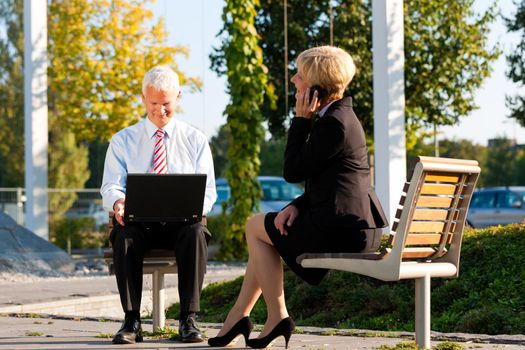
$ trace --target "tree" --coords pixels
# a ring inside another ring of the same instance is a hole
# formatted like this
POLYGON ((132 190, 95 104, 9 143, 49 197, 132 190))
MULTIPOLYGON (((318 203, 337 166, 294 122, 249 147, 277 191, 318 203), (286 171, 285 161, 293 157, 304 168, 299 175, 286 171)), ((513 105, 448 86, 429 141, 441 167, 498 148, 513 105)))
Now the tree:
MULTIPOLYGON (((496 10, 493 6, 483 15, 474 15, 472 8, 473 0, 445 0, 405 0, 405 84, 407 147, 412 147, 425 128, 434 125, 452 125, 475 108, 473 94, 490 72, 490 63, 496 59, 499 53, 497 48, 486 48, 489 25, 495 19, 496 10)), ((350 1, 333 1, 334 27, 334 45, 344 48, 351 53, 357 64, 358 71, 346 94, 354 96, 354 107, 365 129, 370 146, 373 133, 373 114, 371 18, 371 0, 350 1)), ((270 113, 266 104, 262 108, 272 134, 278 136, 283 134, 286 124, 285 120, 294 107, 294 92, 290 93, 289 111, 285 111, 284 100, 283 4, 281 0, 264 1, 257 18, 256 27, 261 36, 261 46, 264 51, 264 64, 269 67, 269 82, 277 89, 277 113, 270 113)), ((298 53, 310 46, 328 44, 328 0, 288 0, 289 65, 293 70, 298 53)), ((220 48, 212 54, 212 68, 220 74, 224 74, 224 60, 220 48)))
MULTIPOLYGON (((3 110, 2 115, 6 117, 0 119, 0 136, 3 141, 0 147, 0 158, 4 158, 2 176, 2 183, 6 186, 24 187, 24 136, 23 55, 24 51, 23 22, 23 0, 10 0, 0 5, 0 16, 1 22, 7 29, 7 37, 0 40, 0 54, 2 58, 0 65, 0 70, 4 78, 0 81, 0 98, 3 110)), ((74 135, 69 132, 59 131, 50 124, 49 137, 49 169, 48 187, 82 187, 89 174, 87 164, 86 147, 76 143, 74 135)), ((58 218, 69 208, 76 198, 76 193, 50 193, 49 198, 49 211, 51 220, 58 218)))
MULTIPOLYGON (((460 118, 467 115, 477 107, 474 102, 474 93, 491 73, 490 65, 501 54, 498 48, 487 49, 488 33, 496 15, 495 3, 483 15, 476 15, 473 10, 474 0, 448 1, 424 0, 405 0, 405 76, 406 112, 407 130, 416 131, 422 127, 456 124, 460 118)), ((415 134, 409 133, 409 137, 415 134)))
POLYGON ((23 186, 24 172, 24 151, 23 82, 23 17, 22 0, 8 0, 0 2, 0 27, 7 29, 5 38, 0 37, 0 140, 0 161, 2 165, 0 169, 0 187, 8 187, 23 186))
POLYGON ((231 143, 231 133, 226 123, 219 128, 217 135, 213 136, 210 141, 210 146, 213 158, 215 175, 217 177, 223 177, 225 173, 225 169, 227 168, 228 158, 228 150, 231 143))
POLYGON ((90 141, 96 138, 106 142, 117 131, 139 120, 144 114, 140 99, 141 81, 146 71, 153 66, 161 64, 170 66, 178 73, 182 84, 193 90, 200 88, 200 82, 197 78, 188 77, 178 69, 174 58, 178 55, 188 56, 188 48, 176 46, 172 47, 165 45, 166 35, 162 18, 151 26, 147 24, 153 17, 152 11, 146 9, 144 1, 132 0, 93 1, 75 0, 53 0, 49 9, 49 41, 50 67, 49 71, 50 87, 50 109, 53 110, 51 124, 56 122, 62 127, 73 131, 80 141, 85 140, 90 141))
MULTIPOLYGON (((175 54, 189 54, 186 48, 165 46, 166 35, 162 20, 149 26, 153 15, 140 0, 89 1, 75 0, 55 0, 50 2, 48 14, 48 55, 50 63, 48 71, 49 135, 49 187, 82 188, 89 176, 87 142, 94 142, 104 145, 113 133, 139 119, 142 113, 140 94, 142 76, 152 65, 165 64, 177 70, 175 54)), ((23 48, 23 0, 9 0, 0 2, 0 24, 6 28, 6 38, 0 37, 0 128, 0 162, 0 181, 3 186, 23 186, 24 172, 23 122, 23 72, 22 68, 23 48)), ((59 216, 75 201, 75 194, 50 194, 50 212, 53 217, 59 216)), ((196 90, 200 85, 199 80, 185 75, 178 71, 182 83, 196 90)))
MULTIPOLYGON (((263 62, 268 68, 268 83, 275 89, 276 102, 266 97, 261 108, 262 114, 268 122, 270 132, 277 137, 283 137, 285 130, 284 125, 287 117, 292 109, 294 95, 291 91, 288 97, 290 109, 286 111, 285 107, 284 84, 284 55, 283 0, 267 0, 261 2, 255 22, 255 28, 260 37, 259 43, 263 51, 263 62)), ((288 33, 290 46, 289 53, 289 67, 293 69, 296 56, 303 50, 307 48, 310 41, 314 41, 323 34, 319 30, 315 20, 323 20, 324 9, 328 7, 328 0, 309 0, 303 1, 289 0, 289 9, 288 18, 290 22, 288 33)), ((227 75, 225 55, 225 49, 229 42, 227 34, 227 25, 226 21, 221 32, 223 40, 220 46, 214 50, 210 56, 212 69, 219 75, 227 75)))
MULTIPOLYGON (((479 163, 482 170, 478 184, 479 187, 483 182, 484 177, 486 174, 485 167, 488 149, 487 147, 479 144, 477 144, 465 139, 456 140, 444 139, 439 142, 439 150, 440 156, 448 158, 468 159, 477 160, 479 163)), ((408 166, 412 165, 412 161, 417 155, 428 156, 434 156, 434 144, 432 143, 425 142, 425 140, 419 140, 412 149, 407 152, 408 166)))
MULTIPOLYGON (((514 2, 517 7, 517 11, 513 19, 506 19, 507 28, 511 32, 521 32, 521 40, 506 58, 510 68, 506 74, 509 79, 523 88, 525 85, 525 0, 514 2)), ((515 96, 507 96, 507 105, 511 111, 509 117, 517 120, 521 126, 525 126, 525 94, 522 93, 515 96)))
POLYGON ((223 15, 226 30, 230 35, 224 48, 224 55, 228 78, 227 88, 230 94, 230 101, 225 110, 227 117, 228 130, 231 134, 231 143, 227 153, 229 161, 225 172, 232 194, 230 200, 233 205, 232 212, 229 218, 231 230, 227 232, 229 244, 221 246, 219 253, 222 257, 229 258, 234 257, 239 258, 245 256, 244 231, 245 222, 257 205, 262 193, 256 177, 259 171, 259 145, 264 136, 264 130, 262 126, 263 117, 260 108, 265 95, 272 101, 274 91, 267 85, 267 69, 263 64, 262 51, 258 44, 259 39, 254 24, 256 8, 259 4, 259 0, 226 0, 223 15))
MULTIPOLYGON (((482 145, 477 144, 465 139, 455 140, 445 139, 440 141, 439 150, 442 157, 464 159, 471 159, 476 160, 483 166, 486 157, 487 147, 482 145)), ((420 141, 416 145, 407 155, 410 158, 418 155, 429 156, 433 156, 433 144, 431 144, 420 141)))
POLYGON ((499 186, 522 185, 525 183, 519 181, 524 178, 520 175, 523 171, 520 167, 524 162, 524 150, 520 148, 516 145, 514 140, 510 140, 506 138, 499 138, 490 140, 484 172, 483 180, 480 186, 499 186))
MULTIPOLYGON (((273 138, 269 140, 262 139, 260 146, 260 151, 259 155, 260 161, 260 168, 259 175, 278 176, 282 176, 283 172, 284 149, 286 144, 284 139, 280 138, 273 138)), ((228 130, 228 125, 224 124, 219 130, 217 135, 212 137, 210 141, 210 147, 213 155, 215 175, 217 177, 223 177, 228 161, 227 153, 232 140, 231 134, 228 130)))
MULTIPOLYGON (((77 188, 82 188, 90 175, 88 168, 88 149, 86 145, 78 144, 74 134, 70 131, 57 128, 50 131, 50 149, 53 151, 49 153, 49 167, 48 171, 49 175, 48 179, 50 187, 58 189, 77 188)), ((76 192, 51 192, 48 197, 50 222, 60 218, 73 204, 77 198, 76 192)))
POLYGON ((269 140, 264 140, 261 145, 260 157, 261 165, 260 175, 277 176, 283 176, 283 172, 284 154, 286 143, 284 139, 280 138, 273 138, 269 140))

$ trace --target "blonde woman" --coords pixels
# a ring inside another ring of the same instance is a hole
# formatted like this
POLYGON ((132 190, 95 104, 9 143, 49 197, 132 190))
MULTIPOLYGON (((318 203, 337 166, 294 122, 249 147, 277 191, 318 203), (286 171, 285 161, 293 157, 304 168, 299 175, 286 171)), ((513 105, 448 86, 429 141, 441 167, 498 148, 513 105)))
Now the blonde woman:
POLYGON ((217 337, 208 340, 210 346, 227 346, 242 334, 245 338, 247 345, 253 348, 265 348, 277 337, 284 336, 286 348, 295 325, 287 312, 283 287, 283 273, 281 258, 299 276, 310 284, 319 284, 328 270, 302 268, 296 261, 296 257, 306 252, 359 252, 366 246, 365 230, 386 227, 387 222, 380 204, 371 188, 370 174, 364 130, 352 108, 352 97, 343 97, 344 91, 354 76, 356 69, 351 56, 342 49, 329 46, 320 46, 303 51, 297 58, 297 73, 290 79, 296 88, 296 115, 291 122, 284 159, 284 177, 289 182, 295 183, 305 181, 305 193, 293 201, 279 213, 258 214, 249 219, 246 226, 246 233, 249 255, 245 276, 238 299, 228 315, 217 337), (258 338, 247 339, 253 327, 249 318, 250 312, 262 292, 267 308, 267 320, 258 338), (319 118, 314 124, 312 118, 317 111, 319 118))

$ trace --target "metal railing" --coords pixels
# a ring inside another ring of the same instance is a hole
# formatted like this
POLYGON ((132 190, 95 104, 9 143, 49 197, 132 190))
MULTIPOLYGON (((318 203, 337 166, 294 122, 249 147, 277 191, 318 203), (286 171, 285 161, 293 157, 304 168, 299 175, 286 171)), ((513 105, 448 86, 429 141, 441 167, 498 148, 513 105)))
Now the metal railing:
MULTIPOLYGON (((51 201, 54 195, 65 193, 75 193, 77 198, 70 209, 66 212, 65 217, 71 217, 92 216, 99 222, 103 212, 102 205, 102 200, 98 189, 68 189, 48 188, 48 197, 51 201)), ((25 215, 25 201, 26 203, 25 189, 20 187, 12 188, 0 188, 0 210, 10 216, 20 225, 24 225, 25 215)))

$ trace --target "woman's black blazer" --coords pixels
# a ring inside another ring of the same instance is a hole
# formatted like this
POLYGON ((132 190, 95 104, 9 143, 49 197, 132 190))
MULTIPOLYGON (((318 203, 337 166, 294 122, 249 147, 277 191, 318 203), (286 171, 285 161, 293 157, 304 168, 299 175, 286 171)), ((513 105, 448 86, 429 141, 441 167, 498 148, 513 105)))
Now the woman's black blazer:
POLYGON ((297 117, 293 119, 289 130, 284 162, 284 178, 289 182, 296 183, 305 181, 305 193, 290 203, 298 208, 301 213, 307 210, 312 217, 313 222, 321 228, 338 227, 357 229, 381 228, 388 225, 384 212, 378 199, 371 187, 369 166, 367 158, 367 149, 364 131, 353 110, 351 96, 333 102, 324 115, 314 122, 310 119, 297 117))

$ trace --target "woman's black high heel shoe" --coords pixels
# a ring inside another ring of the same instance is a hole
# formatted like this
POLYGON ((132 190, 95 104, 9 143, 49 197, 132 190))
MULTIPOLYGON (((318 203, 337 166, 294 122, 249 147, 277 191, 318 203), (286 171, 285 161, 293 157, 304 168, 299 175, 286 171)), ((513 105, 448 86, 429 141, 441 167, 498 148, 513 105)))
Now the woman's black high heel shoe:
POLYGON ((293 331, 295 327, 293 320, 289 316, 280 321, 273 329, 269 334, 262 338, 248 339, 247 345, 252 348, 265 348, 269 346, 276 338, 280 336, 284 336, 285 340, 285 346, 287 349, 289 340, 293 331))
POLYGON ((243 335, 247 344, 248 342, 249 335, 253 328, 253 324, 248 316, 246 316, 239 320, 225 335, 218 337, 208 338, 208 344, 213 347, 225 347, 231 344, 238 336, 243 335))

